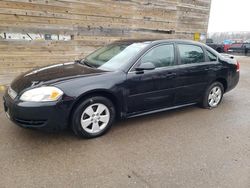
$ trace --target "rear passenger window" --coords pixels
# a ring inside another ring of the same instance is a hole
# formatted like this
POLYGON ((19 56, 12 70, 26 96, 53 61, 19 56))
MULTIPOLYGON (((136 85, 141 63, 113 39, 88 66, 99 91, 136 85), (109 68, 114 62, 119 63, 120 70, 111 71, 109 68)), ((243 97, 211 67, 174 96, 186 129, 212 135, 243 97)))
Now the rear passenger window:
POLYGON ((180 55, 181 60, 181 64, 185 64, 200 63, 205 61, 204 54, 204 53, 201 47, 195 45, 183 44, 179 44, 178 47, 180 55))
POLYGON ((212 53, 209 51, 207 51, 207 54, 209 61, 217 61, 217 56, 216 56, 212 53))

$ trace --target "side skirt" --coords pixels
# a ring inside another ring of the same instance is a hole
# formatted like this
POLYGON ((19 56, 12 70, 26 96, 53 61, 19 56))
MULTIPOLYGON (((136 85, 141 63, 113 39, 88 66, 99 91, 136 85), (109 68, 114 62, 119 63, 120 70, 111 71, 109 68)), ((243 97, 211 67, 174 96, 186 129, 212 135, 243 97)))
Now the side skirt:
POLYGON ((191 106, 196 104, 198 103, 188 103, 190 104, 181 105, 170 107, 159 109, 151 111, 144 112, 135 114, 128 114, 126 118, 131 118, 135 117, 142 116, 155 113, 160 112, 171 110, 184 107, 189 106, 191 106))

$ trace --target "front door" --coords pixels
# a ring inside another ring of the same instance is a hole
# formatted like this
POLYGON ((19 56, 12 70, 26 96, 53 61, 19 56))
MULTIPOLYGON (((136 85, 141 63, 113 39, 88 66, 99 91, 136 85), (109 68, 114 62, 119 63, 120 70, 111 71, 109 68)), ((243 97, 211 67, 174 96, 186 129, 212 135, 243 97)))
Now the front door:
POLYGON ((139 60, 132 70, 127 74, 127 98, 128 96, 127 110, 129 114, 148 111, 152 110, 156 110, 161 108, 168 107, 173 105, 174 97, 174 93, 176 74, 176 66, 175 49, 173 44, 162 44, 152 48, 143 55, 139 60), (144 63, 148 63, 149 62, 155 65, 155 70, 146 70, 141 72, 137 72, 134 68, 144 63))

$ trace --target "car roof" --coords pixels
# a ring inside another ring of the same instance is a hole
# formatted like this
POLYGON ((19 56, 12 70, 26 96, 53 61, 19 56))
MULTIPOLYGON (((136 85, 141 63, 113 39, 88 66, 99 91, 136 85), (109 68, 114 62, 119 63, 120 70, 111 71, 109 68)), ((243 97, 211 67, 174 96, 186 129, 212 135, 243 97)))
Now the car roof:
POLYGON ((166 42, 177 42, 190 44, 201 45, 205 45, 202 43, 190 40, 180 39, 125 39, 123 40, 119 40, 112 42, 114 43, 125 44, 140 43, 140 42, 143 43, 153 43, 158 44, 166 42))

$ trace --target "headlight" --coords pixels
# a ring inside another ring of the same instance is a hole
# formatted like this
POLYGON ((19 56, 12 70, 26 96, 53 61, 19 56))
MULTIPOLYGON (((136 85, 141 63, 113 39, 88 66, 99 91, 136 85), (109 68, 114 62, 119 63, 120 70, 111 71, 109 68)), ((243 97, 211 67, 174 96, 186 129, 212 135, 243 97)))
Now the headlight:
POLYGON ((41 87, 29 90, 25 92, 21 95, 20 100, 25 101, 43 102, 51 101, 55 101, 59 99, 63 94, 63 91, 55 87, 52 87, 48 86, 46 87, 41 87))

